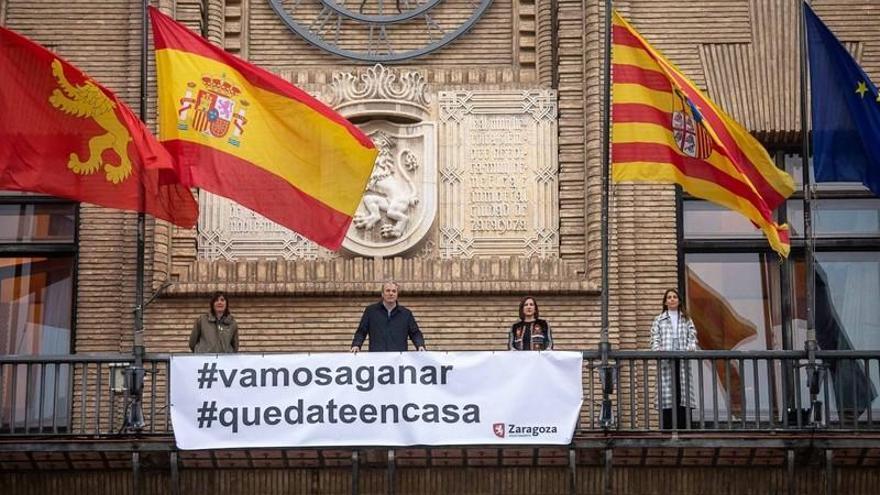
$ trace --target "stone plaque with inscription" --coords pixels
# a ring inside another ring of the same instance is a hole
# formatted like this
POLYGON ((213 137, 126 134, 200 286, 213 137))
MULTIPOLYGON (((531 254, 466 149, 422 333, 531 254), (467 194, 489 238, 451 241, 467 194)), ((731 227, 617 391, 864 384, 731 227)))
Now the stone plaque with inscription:
POLYGON ((333 257, 334 253, 234 202, 200 189, 199 194, 200 213, 199 217, 198 254, 199 259, 236 261, 266 259, 317 259, 333 257))
POLYGON ((440 256, 448 258, 468 258, 481 255, 513 255, 548 258, 558 256, 558 204, 557 117, 556 92, 551 90, 485 91, 448 91, 439 93, 439 166, 440 256))

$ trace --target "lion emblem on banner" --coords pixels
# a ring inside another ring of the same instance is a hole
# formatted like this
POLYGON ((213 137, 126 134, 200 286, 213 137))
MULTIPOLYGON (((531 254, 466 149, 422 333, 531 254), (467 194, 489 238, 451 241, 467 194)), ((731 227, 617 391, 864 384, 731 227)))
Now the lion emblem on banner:
POLYGON ((106 132, 90 139, 88 144, 89 154, 83 161, 74 151, 69 155, 68 168, 73 172, 80 175, 90 175, 99 169, 102 165, 108 181, 117 184, 126 179, 131 173, 132 167, 127 148, 132 139, 128 130, 115 113, 116 103, 92 82, 87 80, 84 84, 76 86, 70 83, 65 75, 62 63, 57 58, 51 62, 52 72, 60 88, 54 89, 49 99, 50 104, 55 108, 71 116, 92 119, 106 132), (117 166, 103 161, 102 155, 106 150, 111 150, 119 156, 120 162, 117 166))
POLYGON ((410 210, 419 203, 418 191, 413 179, 414 173, 419 166, 418 158, 407 149, 398 155, 396 139, 380 130, 370 136, 379 152, 362 201, 363 212, 356 213, 352 220, 356 229, 371 229, 385 218, 379 232, 383 238, 397 238, 404 234, 410 218, 410 210))
POLYGON ((493 426, 493 432, 496 436, 500 438, 504 438, 505 436, 505 424, 503 423, 494 423, 493 426))

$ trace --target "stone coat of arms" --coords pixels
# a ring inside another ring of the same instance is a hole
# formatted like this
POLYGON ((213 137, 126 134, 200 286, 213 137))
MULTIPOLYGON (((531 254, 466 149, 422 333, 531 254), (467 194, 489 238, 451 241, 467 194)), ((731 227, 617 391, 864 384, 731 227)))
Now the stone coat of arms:
POLYGON ((350 251, 367 256, 386 256, 400 254, 414 246, 425 236, 434 220, 437 206, 436 193, 436 153, 433 123, 400 124, 376 119, 360 126, 373 140, 379 151, 374 169, 343 246, 350 251))
POLYGON ((373 229, 381 220, 380 235, 385 238, 399 238, 405 232, 411 211, 419 202, 419 190, 412 179, 419 166, 419 159, 411 150, 403 150, 399 155, 395 153, 397 149, 397 140, 380 130, 371 137, 379 151, 374 168, 362 201, 364 212, 359 212, 354 216, 353 223, 357 229, 373 229))

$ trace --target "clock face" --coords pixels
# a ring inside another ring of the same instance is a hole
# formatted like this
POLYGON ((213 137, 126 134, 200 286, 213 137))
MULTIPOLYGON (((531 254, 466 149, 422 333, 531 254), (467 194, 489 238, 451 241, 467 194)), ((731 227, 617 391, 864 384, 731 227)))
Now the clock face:
POLYGON ((470 29, 491 4, 493 0, 269 0, 271 7, 289 28, 312 44, 332 53, 351 59, 374 62, 397 62, 427 54, 448 44, 470 29))

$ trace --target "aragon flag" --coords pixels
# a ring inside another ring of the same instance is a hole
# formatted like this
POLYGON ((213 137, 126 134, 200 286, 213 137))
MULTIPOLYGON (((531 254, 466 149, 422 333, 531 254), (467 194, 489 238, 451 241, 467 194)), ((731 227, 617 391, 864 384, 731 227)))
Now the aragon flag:
POLYGON ((632 181, 679 184, 690 194, 739 212, 763 231, 773 249, 783 256, 787 256, 790 249, 788 227, 774 222, 772 211, 794 192, 794 183, 790 176, 776 167, 765 149, 741 126, 698 90, 695 85, 657 51, 632 27, 618 13, 614 11, 612 33, 613 39, 612 176, 615 181, 632 181))
POLYGON ((198 216, 198 206, 190 190, 178 183, 173 159, 130 109, 111 92, 47 49, 5 28, 0 28, 0 164, 0 189, 41 193, 114 208, 144 212, 187 228, 194 226, 198 216))
POLYGON ((150 11, 156 50, 158 84, 160 139, 182 165, 184 183, 202 188, 233 200, 329 249, 339 249, 371 175, 377 151, 370 139, 346 119, 292 84, 265 70, 245 62, 208 43, 152 6, 150 11))

